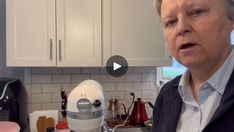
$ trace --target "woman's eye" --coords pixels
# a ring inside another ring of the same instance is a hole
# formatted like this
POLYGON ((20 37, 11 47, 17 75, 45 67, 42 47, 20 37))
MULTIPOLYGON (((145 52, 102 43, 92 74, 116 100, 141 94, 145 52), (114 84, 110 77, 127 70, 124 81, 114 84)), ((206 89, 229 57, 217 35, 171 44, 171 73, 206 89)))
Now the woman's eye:
POLYGON ((203 9, 194 9, 196 10, 192 10, 190 13, 190 15, 194 16, 198 16, 205 12, 205 10, 203 9))
POLYGON ((172 27, 176 24, 176 20, 173 19, 171 20, 166 21, 165 26, 166 27, 172 27))

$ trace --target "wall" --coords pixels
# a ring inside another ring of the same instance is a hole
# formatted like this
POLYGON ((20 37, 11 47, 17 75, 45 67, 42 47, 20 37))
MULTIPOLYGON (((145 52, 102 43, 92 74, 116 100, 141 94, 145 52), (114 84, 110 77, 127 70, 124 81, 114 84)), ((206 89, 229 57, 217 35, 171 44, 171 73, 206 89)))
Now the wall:
POLYGON ((13 77, 20 78, 23 82, 23 69, 21 68, 12 68, 6 67, 6 8, 5 3, 6 5, 6 0, 0 0, 0 77, 13 77))
MULTIPOLYGON (((130 92, 134 92, 136 97, 141 97, 145 101, 151 101, 153 104, 157 95, 159 90, 156 86, 156 67, 138 67, 132 68, 132 67, 128 70, 127 74, 121 77, 117 78, 111 76, 106 72, 105 68, 29 68, 25 69, 25 85, 27 89, 29 97, 28 103, 28 107, 29 111, 41 110, 56 109, 60 109, 60 104, 61 100, 60 93, 60 89, 62 88, 69 93, 73 88, 83 80, 88 79, 93 79, 99 81, 103 85, 106 102, 106 108, 109 104, 108 101, 111 97, 119 99, 120 103, 124 103, 128 109, 130 105, 131 99, 130 92)), ((150 116, 152 113, 152 109, 146 104, 148 113, 150 116)), ((120 110, 123 112, 123 109, 120 110)))

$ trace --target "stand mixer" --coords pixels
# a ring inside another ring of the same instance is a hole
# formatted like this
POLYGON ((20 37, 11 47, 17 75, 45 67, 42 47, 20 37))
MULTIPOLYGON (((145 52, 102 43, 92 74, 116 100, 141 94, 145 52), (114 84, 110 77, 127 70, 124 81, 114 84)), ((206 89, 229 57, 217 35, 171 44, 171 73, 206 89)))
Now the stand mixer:
POLYGON ((103 132, 105 131, 103 127, 104 125, 104 111, 105 107, 103 91, 102 87, 97 81, 91 80, 86 80, 82 82, 72 90, 68 97, 67 108, 67 116, 68 126, 70 130, 77 132, 103 132))
POLYGON ((66 110, 67 121, 69 129, 75 132, 114 132, 116 128, 120 126, 125 125, 127 118, 124 123, 124 124, 117 125, 114 129, 109 129, 107 125, 104 121, 104 116, 105 106, 103 90, 101 84, 94 80, 86 80, 82 82, 72 90, 68 97, 67 102, 67 112, 66 110))

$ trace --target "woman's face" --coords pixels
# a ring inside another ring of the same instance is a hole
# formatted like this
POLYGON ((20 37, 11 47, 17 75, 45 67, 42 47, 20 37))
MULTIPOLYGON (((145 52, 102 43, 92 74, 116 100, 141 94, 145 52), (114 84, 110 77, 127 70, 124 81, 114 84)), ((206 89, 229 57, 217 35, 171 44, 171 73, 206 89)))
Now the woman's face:
POLYGON ((234 27, 234 22, 230 20, 225 9, 224 5, 223 0, 163 0, 161 8, 161 19, 163 27, 164 35, 167 42, 169 48, 172 54, 178 61, 184 65, 189 68, 196 68, 200 66, 206 65, 212 65, 224 62, 223 61, 231 50, 230 41, 230 33, 234 27))

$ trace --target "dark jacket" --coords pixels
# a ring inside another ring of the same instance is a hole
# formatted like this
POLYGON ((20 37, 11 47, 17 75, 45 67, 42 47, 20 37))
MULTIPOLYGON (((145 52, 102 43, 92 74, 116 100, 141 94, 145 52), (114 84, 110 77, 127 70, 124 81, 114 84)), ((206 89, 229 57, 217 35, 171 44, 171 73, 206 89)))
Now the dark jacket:
MULTIPOLYGON (((178 87, 181 76, 179 76, 167 83, 163 86, 155 103, 153 114, 153 127, 151 131, 152 132, 175 132, 177 127, 181 112, 182 101, 178 91, 178 87)), ((220 102, 220 104, 211 119, 207 126, 204 128, 202 132, 234 132, 234 70, 228 82, 220 102)))

